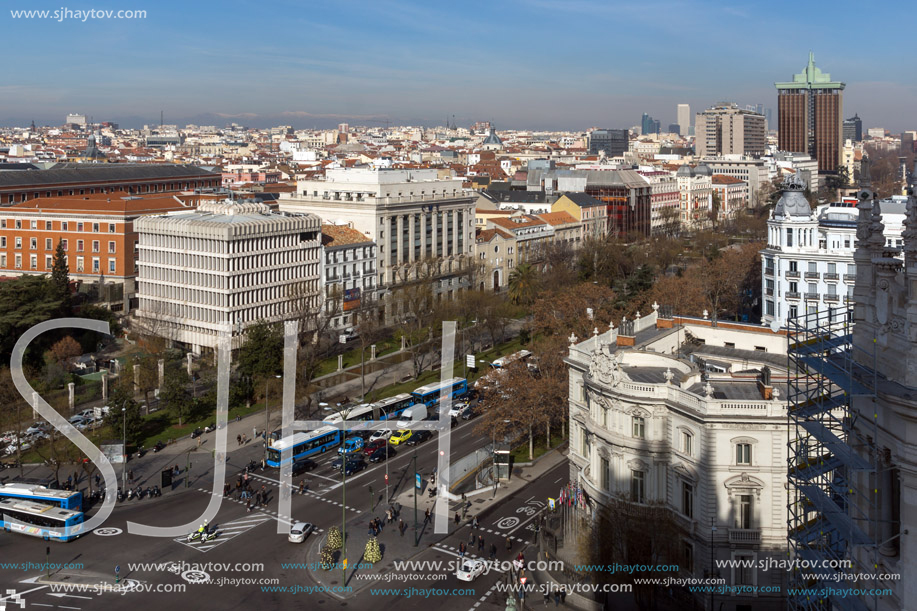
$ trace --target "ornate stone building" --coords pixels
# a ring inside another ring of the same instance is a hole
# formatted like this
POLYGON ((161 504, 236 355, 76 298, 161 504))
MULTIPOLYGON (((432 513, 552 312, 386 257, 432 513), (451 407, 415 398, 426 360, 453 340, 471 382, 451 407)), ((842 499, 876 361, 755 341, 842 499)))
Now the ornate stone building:
POLYGON ((675 557, 666 560, 681 567, 680 577, 722 577, 726 585, 778 589, 776 593, 718 595, 714 607, 709 595, 698 601, 710 608, 737 611, 783 608, 784 572, 754 568, 786 556, 786 401, 777 387, 786 375, 786 336, 753 326, 664 315, 654 313, 623 324, 583 341, 572 337, 568 357, 570 389, 570 478, 585 492, 587 516, 594 520, 599 509, 614 499, 666 507, 680 534, 675 557), (716 565, 734 560, 735 566, 716 565))

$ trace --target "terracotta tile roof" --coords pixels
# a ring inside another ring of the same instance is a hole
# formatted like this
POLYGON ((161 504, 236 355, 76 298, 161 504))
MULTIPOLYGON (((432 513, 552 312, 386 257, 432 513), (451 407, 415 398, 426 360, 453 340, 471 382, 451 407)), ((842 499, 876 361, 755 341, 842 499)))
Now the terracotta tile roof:
POLYGON ((66 214, 122 214, 128 216, 143 214, 162 214, 169 211, 193 209, 199 199, 209 199, 204 196, 191 196, 182 194, 180 198, 189 205, 184 205, 175 199, 174 194, 145 197, 129 196, 124 192, 84 196, 45 198, 37 198, 10 206, 8 210, 50 212, 66 214))
POLYGON ((743 183, 744 181, 735 177, 719 174, 714 174, 712 177, 713 184, 736 184, 743 183))
POLYGON ((510 230, 521 228, 548 224, 544 221, 530 216, 524 216, 522 222, 517 222, 508 218, 489 218, 487 221, 496 225, 499 227, 510 230))
POLYGON ((493 238, 498 236, 504 239, 512 239, 514 236, 498 228, 488 229, 478 231, 476 237, 476 242, 481 243, 490 242, 493 238))
POLYGON ((366 236, 361 232, 346 225, 340 225, 322 224, 322 245, 330 248, 349 245, 372 243, 372 239, 366 236))
POLYGON ((553 226, 556 226, 574 223, 578 223, 575 217, 564 211, 560 211, 558 212, 554 212, 538 214, 536 216, 540 219, 553 226))

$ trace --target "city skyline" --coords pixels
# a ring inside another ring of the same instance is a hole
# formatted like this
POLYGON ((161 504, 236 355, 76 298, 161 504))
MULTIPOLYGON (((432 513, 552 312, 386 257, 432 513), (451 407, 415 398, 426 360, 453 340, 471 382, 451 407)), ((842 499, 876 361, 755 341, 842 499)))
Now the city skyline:
MULTIPOLYGON (((497 4, 472 3, 441 9, 411 2, 380 2, 308 7, 287 0, 266 8, 243 0, 222 5, 192 6, 172 2, 130 6, 102 0, 93 7, 104 10, 146 10, 144 19, 24 19, 5 11, 8 49, 30 49, 8 65, 5 83, 0 89, 0 125, 59 125, 70 111, 131 127, 158 124, 161 110, 167 123, 223 124, 234 121, 254 128, 287 123, 297 128, 330 127, 342 121, 357 124, 441 125, 454 114, 458 126, 491 119, 499 129, 583 130, 591 126, 618 128, 637 126, 644 111, 666 125, 676 122, 676 104, 688 102, 695 113, 723 100, 777 109, 773 82, 785 80, 804 67, 810 50, 819 66, 847 84, 845 114, 861 116, 867 126, 899 131, 913 127, 907 110, 917 104, 917 90, 901 76, 915 72, 917 60, 893 46, 894 37, 877 37, 867 45, 855 45, 836 33, 856 27, 865 32, 906 18, 913 8, 876 6, 865 14, 831 9, 823 1, 804 5, 780 3, 770 11, 705 2, 682 3, 662 1, 634 6, 589 1, 515 0, 497 4), (607 30, 608 23, 626 18, 628 28, 607 30), (94 50, 80 53, 78 66, 69 60, 75 47, 94 50), (761 33, 759 43, 749 44, 749 28, 761 33), (701 30, 718 30, 718 36, 696 37, 701 30)), ((48 4, 20 3, 9 10, 62 9, 48 4)))

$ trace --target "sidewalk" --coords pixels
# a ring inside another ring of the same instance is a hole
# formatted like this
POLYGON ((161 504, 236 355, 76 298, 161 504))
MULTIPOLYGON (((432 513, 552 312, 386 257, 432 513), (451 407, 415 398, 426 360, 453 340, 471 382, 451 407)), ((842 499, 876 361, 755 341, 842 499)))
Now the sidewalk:
MULTIPOLYGON (((349 519, 346 525, 347 577, 343 584, 341 564, 344 558, 339 554, 335 561, 339 564, 330 570, 320 569, 320 552, 326 536, 313 536, 308 542, 305 561, 310 574, 317 584, 329 587, 343 585, 351 587, 351 591, 343 593, 328 591, 331 595, 347 600, 367 587, 403 587, 411 583, 401 581, 384 581, 384 575, 393 571, 395 561, 409 560, 456 532, 454 514, 461 511, 461 500, 449 501, 447 515, 448 533, 440 534, 434 533, 435 517, 428 522, 424 520, 425 509, 432 509, 436 499, 431 499, 424 489, 417 492, 417 544, 415 548, 414 513, 414 496, 412 488, 397 495, 393 501, 393 506, 400 509, 393 522, 387 524, 377 538, 382 550, 382 560, 372 566, 361 559, 370 536, 368 524, 375 516, 384 522, 389 505, 380 502, 372 512, 364 511, 359 518, 349 519), (398 518, 404 521, 406 528, 402 537, 398 531, 398 518)), ((468 496, 473 505, 458 530, 470 535, 470 521, 472 517, 516 494, 529 483, 537 479, 549 470, 566 461, 566 452, 551 451, 532 463, 515 469, 511 481, 501 483, 495 493, 488 487, 487 492, 468 496)), ((470 546, 466 558, 489 558, 490 544, 497 543, 497 560, 511 561, 516 555, 507 556, 504 545, 505 536, 486 528, 475 529, 475 535, 483 535, 485 539, 485 552, 479 555, 476 546, 470 546)), ((523 532, 510 538, 525 545, 532 543, 523 532)), ((445 559, 444 564, 456 558, 445 559)))

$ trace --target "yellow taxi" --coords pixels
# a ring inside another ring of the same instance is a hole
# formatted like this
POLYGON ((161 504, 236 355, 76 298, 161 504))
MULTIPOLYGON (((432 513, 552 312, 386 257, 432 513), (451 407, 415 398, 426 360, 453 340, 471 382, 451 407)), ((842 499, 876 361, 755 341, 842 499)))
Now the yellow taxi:
POLYGON ((390 437, 389 442, 393 445, 398 445, 405 442, 410 438, 412 434, 412 430, 399 430, 390 437))

